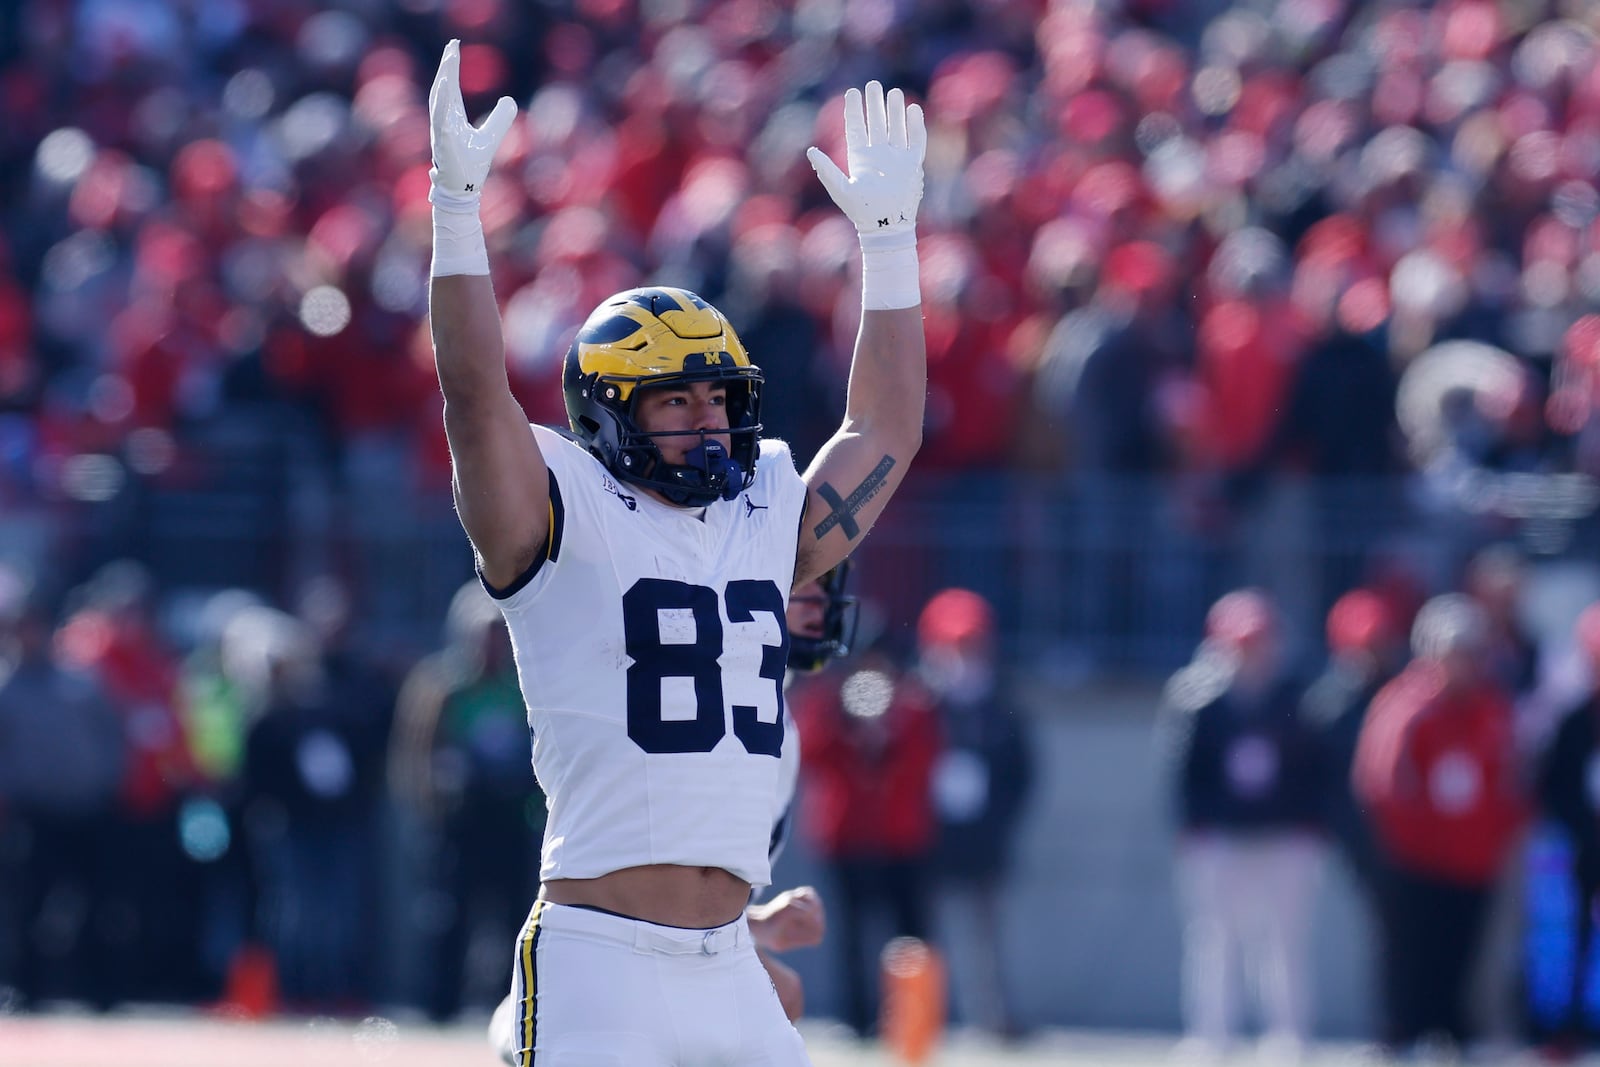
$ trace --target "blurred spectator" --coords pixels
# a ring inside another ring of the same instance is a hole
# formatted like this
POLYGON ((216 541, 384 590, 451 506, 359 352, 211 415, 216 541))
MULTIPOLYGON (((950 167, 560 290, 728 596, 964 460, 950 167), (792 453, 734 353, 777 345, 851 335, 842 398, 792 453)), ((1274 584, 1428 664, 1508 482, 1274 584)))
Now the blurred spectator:
POLYGON ((878 954, 882 944, 868 938, 883 918, 889 922, 889 936, 930 937, 928 866, 936 834, 930 794, 932 776, 941 746, 938 722, 929 696, 880 649, 864 651, 847 672, 832 671, 793 695, 793 713, 801 737, 801 823, 832 881, 831 907, 839 934, 836 950, 846 1023, 860 1035, 871 1035, 876 1029, 878 954))
MULTIPOLYGON (((1370 821, 1352 789, 1351 775, 1359 738, 1375 695, 1403 668, 1406 658, 1404 627, 1398 622, 1396 609, 1378 593, 1364 587, 1350 591, 1336 601, 1325 622, 1328 664, 1303 697, 1302 713, 1317 739, 1319 781, 1317 787, 1326 826, 1352 877, 1372 930, 1377 931, 1383 908, 1383 865, 1370 821)), ((1382 971, 1374 967, 1371 990, 1382 989, 1382 971)))
POLYGON ((1254 463, 1281 465, 1323 480, 1380 479, 1399 471, 1405 461, 1395 414, 1396 375, 1377 335, 1382 307, 1366 308, 1361 301, 1376 299, 1359 287, 1325 308, 1309 325, 1309 346, 1296 367, 1270 432, 1254 456, 1254 463))
POLYGON ((247 696, 239 679, 232 677, 224 660, 224 640, 228 625, 239 613, 262 605, 259 597, 240 589, 230 589, 210 594, 196 612, 192 644, 180 667, 178 687, 181 716, 197 769, 212 788, 224 790, 234 783, 241 768, 249 711, 247 696))
MULTIPOLYGON (((1489 675, 1512 700, 1515 736, 1514 769, 1521 783, 1531 786, 1536 777, 1536 734, 1549 725, 1540 721, 1531 701, 1539 681, 1540 654, 1538 642, 1524 620, 1528 568, 1526 559, 1514 545, 1501 543, 1482 548, 1467 563, 1463 583, 1464 591, 1484 608, 1490 636, 1483 656, 1489 675)), ((1472 1021, 1481 1038, 1504 1048, 1519 1040, 1523 1027, 1517 1004, 1528 864, 1525 858, 1526 837, 1519 836, 1495 886, 1479 959, 1468 991, 1472 1021)))
MULTIPOLYGON (((1392 478, 1404 468, 1403 442, 1395 415, 1397 377, 1378 336, 1382 307, 1369 307, 1377 298, 1364 281, 1342 295, 1317 291, 1302 300, 1294 315, 1298 324, 1292 331, 1280 323, 1278 331, 1304 335, 1305 355, 1280 369, 1289 375, 1281 396, 1272 400, 1266 433, 1251 441, 1225 467, 1224 495, 1235 509, 1256 504, 1275 478, 1291 478, 1309 489, 1311 545, 1320 560, 1319 589, 1312 591, 1311 606, 1320 614, 1366 570, 1373 552, 1406 514, 1392 478)), ((1281 529, 1268 536, 1283 537, 1281 529)))
POLYGON ((1468 1038, 1466 988, 1482 943, 1493 891, 1524 823, 1526 804, 1516 765, 1511 703, 1487 665, 1492 639, 1488 615, 1476 601, 1459 593, 1432 598, 1419 613, 1412 630, 1413 661, 1375 697, 1359 739, 1353 774, 1355 794, 1371 813, 1385 867, 1386 887, 1382 931, 1385 973, 1383 1039, 1394 1050, 1410 1050, 1426 1039, 1444 1039, 1464 1049, 1468 1038))
POLYGON ((504 618, 475 578, 457 591, 446 620, 446 646, 414 667, 402 688, 389 755, 389 785, 402 804, 421 817, 430 837, 422 877, 427 904, 413 920, 425 942, 423 1006, 432 1020, 445 1021, 455 1017, 465 1002, 481 1007, 494 1007, 510 986, 510 973, 498 951, 490 973, 473 973, 473 945, 502 945, 514 937, 538 893, 537 866, 546 815, 544 801, 530 765, 526 714, 504 618))
POLYGON ((120 874, 113 887, 109 933, 112 974, 140 997, 190 999, 209 992, 199 962, 200 888, 192 859, 184 850, 180 826, 180 807, 201 781, 177 707, 178 661, 157 624, 158 591, 148 569, 133 560, 118 560, 104 566, 69 596, 69 614, 56 637, 57 652, 69 663, 96 676, 121 716, 127 754, 116 814, 116 829, 106 847, 106 859, 120 874))
POLYGON ((737 241, 732 252, 729 292, 718 307, 726 307, 730 320, 742 323, 741 339, 764 374, 763 419, 766 434, 790 442, 798 467, 803 470, 834 429, 834 412, 843 408, 843 397, 831 395, 837 387, 830 382, 823 333, 816 319, 801 301, 800 233, 787 223, 772 222, 751 226, 737 241))
POLYGON ((1150 241, 1116 247, 1106 256, 1092 304, 1067 314, 1049 336, 1043 358, 1047 368, 1040 384, 1050 392, 1056 413, 1070 428, 1069 452, 1076 466, 1086 473, 1112 477, 1146 474, 1162 469, 1169 463, 1173 444, 1160 402, 1164 379, 1188 364, 1194 329, 1184 314, 1179 280, 1171 254, 1150 241))
MULTIPOLYGON (((791 694, 813 681, 826 685, 816 674, 837 657, 849 654, 855 638, 860 601, 846 592, 854 562, 848 557, 831 570, 792 591, 785 612, 790 641, 784 679, 785 705, 785 730, 779 790, 784 802, 769 842, 769 860, 775 865, 786 847, 793 828, 799 780, 800 736, 793 718, 791 694)), ((796 1021, 804 1014, 805 988, 801 975, 777 955, 790 949, 815 947, 826 934, 826 911, 822 898, 813 886, 800 886, 780 892, 746 909, 757 951, 789 1020, 796 1021)), ((756 891, 751 900, 765 893, 756 891)))
POLYGON ((932 785, 938 833, 933 865, 941 895, 942 924, 960 1011, 967 1021, 994 1035, 1014 1039, 1020 1032, 1006 966, 1003 900, 1019 821, 1031 790, 1033 769, 1026 721, 998 661, 993 610, 987 601, 970 590, 950 588, 933 595, 918 618, 918 676, 932 695, 945 744, 934 770, 932 785))
POLYGON ((1213 253, 1203 282, 1204 310, 1197 323, 1193 369, 1201 410, 1193 414, 1191 447, 1202 465, 1224 471, 1238 467, 1261 452, 1276 428, 1305 346, 1304 327, 1289 302, 1288 254, 1278 237, 1258 227, 1246 227, 1228 235, 1213 253))
POLYGON ((181 665, 178 686, 178 706, 196 768, 203 779, 201 794, 183 807, 179 823, 189 851, 203 863, 199 958, 210 985, 225 988, 229 973, 251 933, 250 911, 253 889, 249 852, 242 825, 242 778, 246 738, 256 710, 250 677, 228 656, 227 635, 234 620, 262 608, 261 599, 237 588, 211 593, 195 607, 189 649, 181 665))
POLYGON ((132 819, 154 822, 170 815, 181 793, 195 782, 197 774, 176 709, 177 660, 160 631, 155 616, 158 593, 153 578, 143 565, 127 559, 107 564, 72 595, 73 605, 56 641, 61 653, 73 665, 95 672, 123 713, 131 760, 122 789, 123 808, 132 819))
MULTIPOLYGON (((307 581, 299 593, 297 613, 318 648, 327 703, 339 709, 342 730, 349 739, 359 771, 353 795, 352 825, 358 828, 344 845, 359 872, 361 899, 378 900, 381 847, 381 823, 386 801, 383 770, 399 696, 392 665, 359 639, 357 606, 349 583, 335 574, 322 574, 307 581)), ((391 919, 381 907, 367 907, 353 923, 358 941, 359 970, 355 982, 369 997, 379 995, 382 953, 391 919)))
POLYGON ((1335 603, 1326 620, 1328 665, 1304 695, 1304 713, 1319 739, 1322 780, 1318 786, 1327 825, 1354 878, 1376 914, 1379 897, 1380 863, 1371 825, 1352 791, 1351 773, 1359 737, 1374 697, 1403 668, 1406 659, 1403 627, 1398 624, 1392 608, 1377 593, 1363 588, 1348 592, 1335 603))
POLYGON ((1523 598, 1528 575, 1526 560, 1513 545, 1501 543, 1481 549, 1467 563, 1462 590, 1482 606, 1488 628, 1488 642, 1485 650, 1485 664, 1491 678, 1515 701, 1532 693, 1538 680, 1539 656, 1538 643, 1523 620, 1523 598))
POLYGON ((1600 765, 1600 604, 1591 604, 1579 615, 1574 628, 1579 650, 1589 668, 1590 682, 1587 691, 1565 711, 1543 755, 1538 776, 1537 796, 1542 814, 1560 827, 1569 848, 1573 943, 1571 981, 1553 1043, 1558 1057, 1569 1058, 1593 1044, 1596 1036, 1589 1021, 1588 993, 1593 972, 1595 917, 1600 891, 1600 784, 1595 774, 1600 765))
POLYGON ((921 246, 923 284, 928 288, 924 316, 929 376, 925 439, 917 458, 920 470, 980 471, 1003 463, 1012 455, 1021 407, 1020 376, 1006 348, 1011 330, 1016 326, 1013 291, 986 269, 973 238, 963 234, 933 234, 921 246))
POLYGON ((1169 680, 1160 717, 1179 832, 1176 861, 1183 942, 1184 1049, 1202 1058, 1223 1058, 1237 1037, 1241 994, 1256 977, 1263 1025, 1261 1052, 1264 1061, 1286 1064, 1299 1058, 1311 1033, 1311 971, 1308 956, 1311 910, 1324 859, 1317 744, 1300 704, 1304 688, 1285 667, 1281 623, 1272 602, 1258 590, 1244 588, 1219 598, 1206 617, 1206 636, 1192 663, 1169 680))
POLYGON ((14 985, 20 1007, 28 1008, 48 999, 82 999, 103 1010, 130 993, 108 969, 107 926, 114 920, 110 890, 125 873, 111 864, 109 847, 116 830, 111 808, 123 778, 126 746, 120 720, 101 687, 91 676, 56 663, 51 656, 52 614, 44 592, 32 575, 0 567, 0 842, 0 864, 15 911, 15 926, 0 935, 0 952, 15 952, 15 974, 0 974, 0 985, 14 985))
POLYGON ((372 837, 372 808, 367 800, 381 772, 382 748, 367 734, 367 725, 333 697, 315 638, 302 621, 274 609, 260 608, 235 621, 229 630, 230 658, 252 658, 257 711, 246 739, 242 793, 244 820, 252 851, 258 894, 253 932, 275 954, 285 1002, 302 1011, 359 1011, 370 998, 361 924, 351 919, 366 911, 365 882, 371 871, 361 846, 372 837))
POLYGON ((1080 630, 1096 642, 1131 629, 1137 607, 1148 601, 1151 576, 1141 565, 1138 542, 1130 542, 1129 534, 1157 529, 1159 500, 1140 479, 1170 468, 1176 448, 1169 402, 1173 384, 1188 361, 1194 338, 1171 254, 1152 242, 1134 242, 1112 250, 1106 257, 1092 303, 1064 315, 1046 340, 1038 382, 1048 398, 1041 405, 1066 427, 1073 488, 1080 503, 1080 527, 1069 542, 1086 546, 1072 585, 1082 591, 1072 609, 1080 630))

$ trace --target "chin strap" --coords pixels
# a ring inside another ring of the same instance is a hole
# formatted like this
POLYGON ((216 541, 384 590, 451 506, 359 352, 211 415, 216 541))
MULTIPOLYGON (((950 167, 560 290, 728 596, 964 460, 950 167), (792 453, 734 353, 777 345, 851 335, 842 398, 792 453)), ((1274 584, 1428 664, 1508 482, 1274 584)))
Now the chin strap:
POLYGON ((736 499, 744 489, 744 471, 729 455, 726 449, 720 442, 705 438, 701 444, 685 453, 685 466, 705 472, 709 479, 719 475, 723 478, 721 498, 728 501, 736 499))

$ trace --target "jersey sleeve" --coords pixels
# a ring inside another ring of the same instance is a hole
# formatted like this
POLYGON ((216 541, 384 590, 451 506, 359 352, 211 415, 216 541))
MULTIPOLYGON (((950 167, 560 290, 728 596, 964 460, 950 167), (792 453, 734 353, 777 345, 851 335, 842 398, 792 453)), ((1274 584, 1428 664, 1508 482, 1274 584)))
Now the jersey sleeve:
POLYGON ((512 610, 537 598, 548 581, 548 577, 559 565, 563 549, 575 529, 581 531, 592 526, 594 507, 589 490, 596 481, 597 463, 585 450, 556 431, 536 424, 530 424, 546 466, 549 483, 548 536, 539 553, 520 576, 507 587, 494 589, 479 575, 485 589, 503 610, 512 610))

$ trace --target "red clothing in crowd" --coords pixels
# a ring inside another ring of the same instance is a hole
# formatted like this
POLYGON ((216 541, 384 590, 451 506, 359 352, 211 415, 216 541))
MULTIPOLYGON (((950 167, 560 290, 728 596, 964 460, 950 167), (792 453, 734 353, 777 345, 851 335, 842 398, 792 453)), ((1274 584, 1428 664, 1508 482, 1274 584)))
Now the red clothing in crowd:
POLYGON ((935 827, 930 797, 930 780, 941 744, 937 721, 930 701, 920 688, 903 680, 897 681, 887 710, 873 717, 846 713, 838 678, 828 674, 791 694, 792 709, 801 735, 802 821, 819 852, 828 858, 855 857, 902 858, 923 854, 932 846, 935 827))
POLYGON ((1006 461, 1014 444, 1008 428, 1015 426, 1022 398, 1022 377, 1010 361, 1005 343, 1015 325, 1014 318, 983 318, 974 314, 933 305, 924 310, 929 385, 927 438, 917 458, 920 469, 966 470, 1006 461))
POLYGON ((1496 878, 1527 812, 1516 776, 1511 702, 1489 681, 1466 693, 1447 692, 1441 667, 1415 662, 1377 694, 1359 739, 1352 776, 1356 794, 1373 819, 1380 840, 1390 859, 1405 870, 1467 885, 1483 886, 1496 878))
POLYGON ((1216 463, 1234 468, 1255 458, 1278 420, 1304 343, 1287 308, 1231 298, 1207 310, 1198 327, 1197 372, 1207 400, 1206 435, 1216 463))
POLYGON ((175 703, 177 664, 146 626, 96 609, 85 609, 68 620, 56 638, 64 660, 92 674, 103 684, 123 718, 128 747, 128 763, 120 793, 125 812, 141 818, 161 815, 172 808, 181 792, 200 778, 175 703))

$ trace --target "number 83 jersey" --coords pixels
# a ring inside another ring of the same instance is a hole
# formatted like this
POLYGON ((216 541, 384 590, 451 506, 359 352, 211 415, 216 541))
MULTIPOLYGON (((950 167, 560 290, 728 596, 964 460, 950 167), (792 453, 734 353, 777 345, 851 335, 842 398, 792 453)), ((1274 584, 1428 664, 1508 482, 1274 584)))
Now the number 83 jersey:
POLYGON ((767 845, 780 809, 780 760, 785 738, 782 691, 788 641, 785 618, 806 491, 786 444, 763 440, 753 483, 740 497, 695 510, 666 505, 619 482, 586 450, 551 429, 532 427, 551 476, 551 534, 540 559, 514 586, 495 595, 508 624, 531 732, 533 765, 549 806, 540 878, 590 878, 646 863, 721 867, 758 887, 770 881, 767 845))

